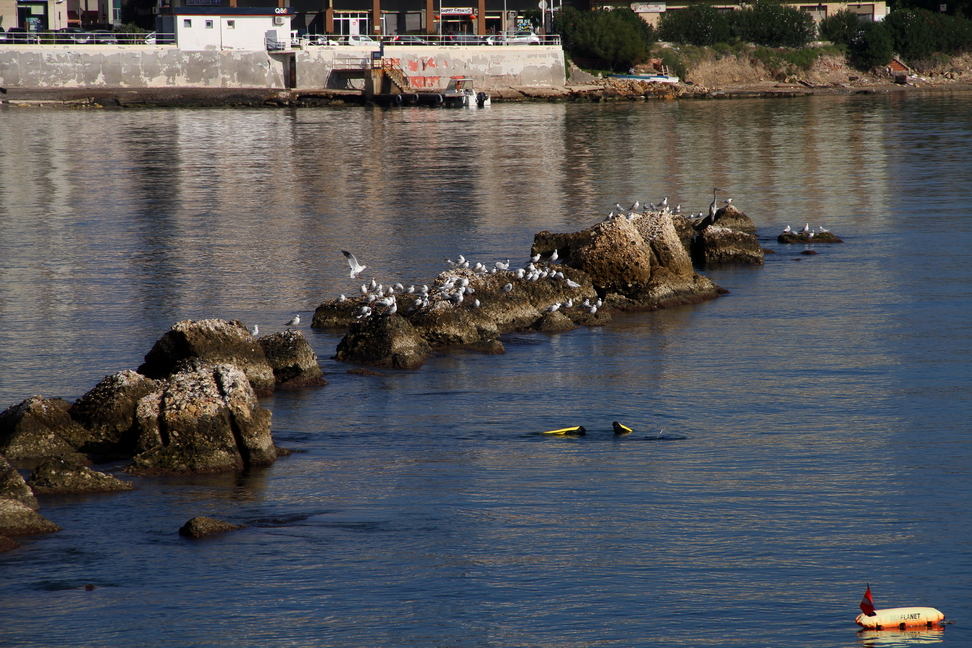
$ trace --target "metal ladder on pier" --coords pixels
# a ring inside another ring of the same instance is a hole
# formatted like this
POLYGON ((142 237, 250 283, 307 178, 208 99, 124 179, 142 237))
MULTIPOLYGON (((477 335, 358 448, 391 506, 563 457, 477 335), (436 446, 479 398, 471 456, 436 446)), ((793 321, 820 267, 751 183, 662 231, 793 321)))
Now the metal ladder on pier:
POLYGON ((387 78, 398 88, 399 92, 403 93, 410 92, 410 86, 408 78, 400 67, 385 60, 382 64, 382 69, 387 78))

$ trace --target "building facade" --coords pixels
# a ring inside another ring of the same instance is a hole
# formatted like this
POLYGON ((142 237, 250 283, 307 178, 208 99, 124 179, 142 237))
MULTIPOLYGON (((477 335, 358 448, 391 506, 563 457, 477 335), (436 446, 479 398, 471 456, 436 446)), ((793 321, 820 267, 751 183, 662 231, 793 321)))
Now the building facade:
MULTIPOLYGON (((619 2, 612 0, 592 0, 592 9, 608 9, 629 7, 644 20, 656 28, 665 12, 680 10, 703 1, 722 11, 730 11, 742 9, 748 5, 745 1, 733 2, 726 2, 702 0, 666 0, 647 2, 619 2)), ((841 10, 849 10, 858 14, 862 21, 881 21, 888 13, 887 3, 883 0, 877 2, 865 3, 827 2, 813 3, 786 3, 787 5, 811 14, 817 23, 841 10)))

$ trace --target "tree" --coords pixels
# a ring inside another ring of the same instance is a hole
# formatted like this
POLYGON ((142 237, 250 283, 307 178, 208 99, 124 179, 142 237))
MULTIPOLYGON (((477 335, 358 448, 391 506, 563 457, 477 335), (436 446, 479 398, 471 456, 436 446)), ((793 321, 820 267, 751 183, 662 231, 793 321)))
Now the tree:
POLYGON ((861 29, 861 20, 857 14, 849 10, 842 10, 822 20, 819 25, 819 31, 821 39, 830 41, 836 44, 849 45, 851 41, 861 29))
POLYGON ((755 4, 733 15, 737 35, 741 40, 768 47, 778 47, 799 48, 804 47, 814 38, 816 31, 812 16, 808 13, 772 0, 758 0, 755 4))
POLYGON ((693 4, 684 9, 668 11, 663 14, 659 26, 659 33, 662 40, 676 43, 689 44, 697 46, 709 46, 719 43, 727 43, 731 40, 730 22, 722 12, 707 4, 693 4))
POLYGON ((581 11, 565 6, 555 17, 554 29, 561 34, 565 50, 572 58, 585 61, 590 67, 605 68, 615 71, 625 70, 647 59, 649 48, 654 39, 653 30, 629 9, 581 11))
POLYGON ((892 57, 894 52, 891 36, 888 29, 881 23, 867 22, 861 24, 858 32, 851 40, 848 46, 848 50, 854 64, 864 69, 868 69, 886 65, 892 57))

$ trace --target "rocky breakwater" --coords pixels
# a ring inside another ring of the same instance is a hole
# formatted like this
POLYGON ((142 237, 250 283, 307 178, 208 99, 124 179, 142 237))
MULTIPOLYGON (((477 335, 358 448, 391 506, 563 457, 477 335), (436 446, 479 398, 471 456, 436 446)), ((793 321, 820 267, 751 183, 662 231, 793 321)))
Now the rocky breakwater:
POLYGON ((712 299, 725 291, 694 271, 692 261, 668 212, 647 212, 632 219, 617 217, 572 234, 536 233, 529 263, 514 270, 501 261, 490 267, 465 261, 462 257, 427 286, 405 288, 401 286, 384 287, 374 282, 362 286, 362 296, 329 300, 316 308, 312 327, 349 329, 337 347, 336 359, 395 368, 418 368, 433 352, 456 348, 467 348, 490 353, 503 353, 500 335, 515 331, 553 331, 609 323, 611 310, 648 310, 712 299))
POLYGON ((271 412, 260 407, 256 394, 278 388, 325 384, 315 354, 298 331, 286 331, 255 340, 239 321, 207 320, 178 322, 151 348, 138 372, 127 370, 108 376, 72 405, 62 399, 34 396, 0 413, 0 483, 0 530, 0 535, 53 531, 58 527, 36 518, 37 503, 32 493, 103 492, 129 489, 131 484, 89 469, 84 464, 130 459, 126 472, 142 474, 212 473, 271 463, 284 451, 274 445, 270 428, 271 412), (27 484, 6 460, 21 468, 37 468, 27 484))

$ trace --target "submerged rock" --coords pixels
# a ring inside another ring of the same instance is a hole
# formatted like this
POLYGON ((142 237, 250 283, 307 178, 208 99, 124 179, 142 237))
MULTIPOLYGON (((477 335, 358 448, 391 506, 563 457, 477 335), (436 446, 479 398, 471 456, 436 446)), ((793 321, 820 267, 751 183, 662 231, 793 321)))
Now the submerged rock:
POLYGON ((272 393, 275 382, 273 370, 260 344, 256 342, 242 322, 235 320, 229 322, 219 319, 197 321, 180 321, 159 339, 145 357, 145 362, 138 368, 138 372, 154 379, 166 378, 176 372, 181 360, 198 359, 210 364, 231 364, 240 368, 249 380, 254 390, 262 394, 272 393))
POLYGON ((46 399, 36 395, 0 413, 0 454, 13 461, 36 460, 57 456, 67 456, 86 463, 87 459, 77 449, 84 443, 88 435, 87 431, 79 424, 71 419, 68 411, 70 406, 67 402, 59 398, 46 399))
POLYGON ((310 345, 299 331, 289 329, 284 331, 261 337, 259 343, 272 368, 277 387, 293 388, 326 385, 317 357, 310 345))
POLYGON ((136 434, 134 427, 136 406, 140 399, 159 388, 155 381, 131 370, 126 370, 105 377, 98 385, 83 396, 70 407, 69 412, 72 418, 88 430, 88 435, 80 449, 87 454, 95 456, 100 460, 107 460, 131 457, 134 453, 136 434))
POLYGON ((5 536, 0 536, 0 553, 1 553, 15 549, 21 546, 20 544, 5 536))
POLYGON ((136 408, 136 424, 138 433, 134 462, 125 470, 137 474, 212 472, 241 469, 245 466, 271 464, 277 457, 270 430, 271 412, 260 407, 255 393, 245 374, 233 365, 224 364, 213 366, 198 360, 182 363, 179 370, 163 383, 162 390, 143 397, 136 408))
POLYGON ((123 481, 111 475, 93 470, 83 465, 60 458, 53 458, 45 461, 35 469, 26 483, 34 493, 41 495, 75 493, 115 492, 133 490, 134 486, 129 482, 123 481))
POLYGON ((200 538, 209 535, 221 533, 245 528, 245 525, 233 524, 220 520, 203 516, 199 516, 191 519, 179 529, 179 534, 186 537, 195 538, 200 538))

